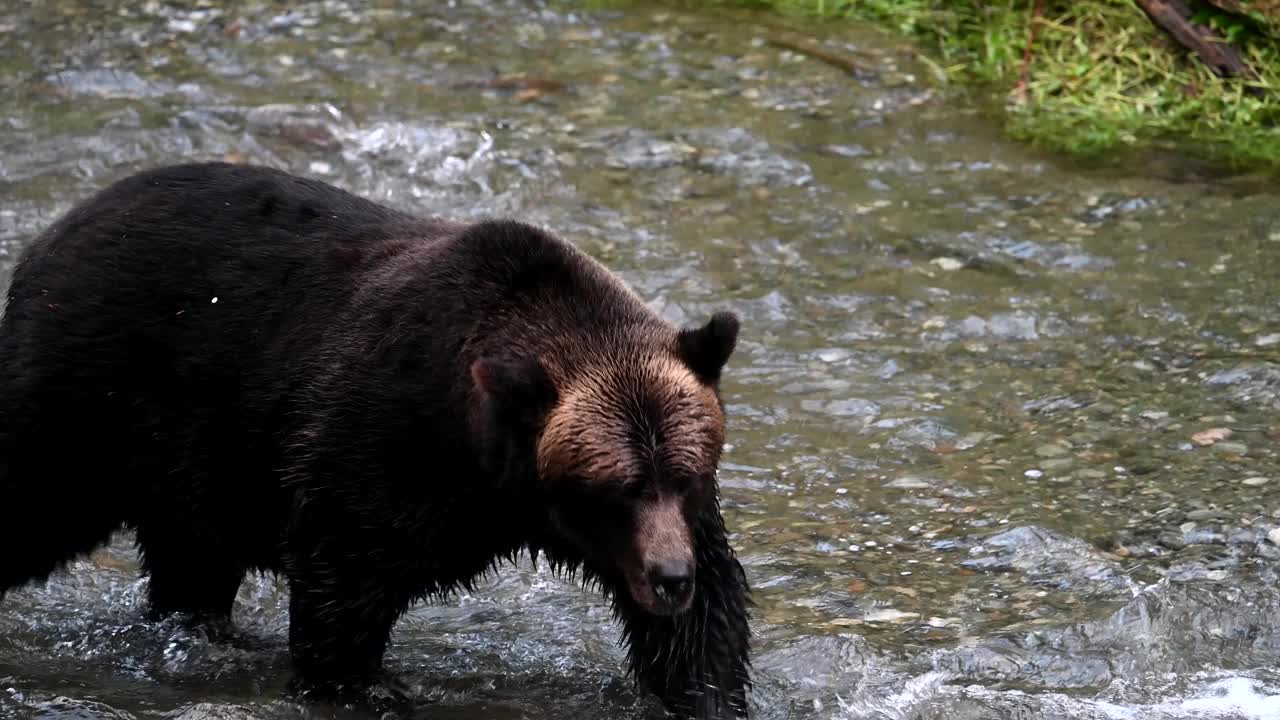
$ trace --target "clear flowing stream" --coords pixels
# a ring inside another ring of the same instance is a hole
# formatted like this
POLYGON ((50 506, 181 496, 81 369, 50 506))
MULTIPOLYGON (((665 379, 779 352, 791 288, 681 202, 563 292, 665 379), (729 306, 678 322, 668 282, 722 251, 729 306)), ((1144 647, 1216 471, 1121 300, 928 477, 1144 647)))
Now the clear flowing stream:
MULTIPOLYGON (((341 2, 43 0, 0 7, 0 287, 22 246, 73 203, 119 176, 159 163, 222 158, 286 167, 412 211, 464 218, 505 214, 548 226, 609 264, 673 321, 695 321, 726 305, 741 313, 744 334, 725 381, 732 436, 721 478, 727 518, 757 597, 754 716, 763 720, 1280 719, 1280 202, 1265 182, 1212 175, 1171 157, 1150 157, 1101 172, 1006 141, 978 105, 938 85, 908 47, 865 28, 824 29, 811 37, 858 63, 854 74, 779 45, 764 16, 647 5, 489 0, 341 2)), ((0 604, 0 718, 243 720, 300 717, 280 695, 288 674, 286 588, 271 577, 246 579, 236 610, 237 638, 218 643, 171 623, 146 623, 130 537, 0 604)), ((448 603, 419 606, 398 624, 387 663, 416 684, 421 719, 646 718, 656 705, 632 691, 603 600, 521 562, 448 603)))

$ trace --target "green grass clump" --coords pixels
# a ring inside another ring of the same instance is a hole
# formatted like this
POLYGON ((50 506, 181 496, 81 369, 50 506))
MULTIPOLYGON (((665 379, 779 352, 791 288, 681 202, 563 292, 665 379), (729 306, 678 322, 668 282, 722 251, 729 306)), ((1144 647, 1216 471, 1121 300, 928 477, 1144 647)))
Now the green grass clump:
POLYGON ((1006 127, 1014 137, 1080 156, 1103 157, 1122 149, 1175 146, 1228 164, 1280 171, 1280 5, 1272 0, 1237 0, 1235 8, 1247 14, 1229 14, 1209 4, 1192 2, 1197 11, 1196 20, 1214 28, 1238 49, 1259 76, 1256 80, 1222 79, 1153 24, 1132 0, 825 0, 736 0, 741 4, 765 6, 827 18, 870 21, 916 39, 951 80, 992 85, 1007 93, 1006 127))

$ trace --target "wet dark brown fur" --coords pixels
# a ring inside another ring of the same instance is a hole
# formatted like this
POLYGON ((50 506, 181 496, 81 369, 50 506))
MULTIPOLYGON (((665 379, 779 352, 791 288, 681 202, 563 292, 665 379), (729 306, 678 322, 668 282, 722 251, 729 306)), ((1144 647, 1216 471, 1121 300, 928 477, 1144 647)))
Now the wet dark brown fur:
POLYGON ((0 558, 0 593, 46 576, 123 528, 135 529, 149 583, 150 612, 225 620, 246 570, 283 571, 290 583, 290 639, 297 688, 318 697, 345 696, 377 682, 393 623, 413 601, 452 592, 523 550, 597 583, 614 604, 637 680, 685 718, 726 718, 745 711, 748 682, 748 587, 719 513, 716 471, 726 429, 717 383, 739 332, 735 317, 720 313, 701 327, 680 330, 663 321, 606 269, 567 243, 526 225, 498 220, 465 225, 411 217, 319 183, 272 170, 213 163, 162 168, 123 179, 69 212, 31 244, 14 274, 0 331, 0 497, 9 511, 0 527, 0 547, 25 548, 0 558))

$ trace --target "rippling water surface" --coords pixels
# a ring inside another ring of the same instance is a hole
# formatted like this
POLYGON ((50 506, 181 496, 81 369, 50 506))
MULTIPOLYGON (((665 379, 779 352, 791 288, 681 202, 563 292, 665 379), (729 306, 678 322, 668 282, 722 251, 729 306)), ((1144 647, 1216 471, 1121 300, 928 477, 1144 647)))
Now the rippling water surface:
MULTIPOLYGON (((267 164, 315 176, 408 210, 457 216, 510 215, 552 227, 616 269, 671 320, 692 322, 727 304, 741 313, 745 331, 725 386, 733 424, 722 478, 728 520, 757 595, 755 717, 770 719, 1280 719, 1280 462, 1280 204, 1266 186, 1201 175, 1167 158, 1108 172, 1081 169, 1003 140, 976 107, 938 87, 906 47, 857 28, 818 39, 859 64, 855 75, 782 47, 761 16, 559 2, 146 2, 49 0, 0 8, 0 279, 25 243, 74 202, 119 176, 159 163, 220 158, 267 164)), ((297 718, 300 710, 278 698, 287 674, 285 589, 269 578, 246 581, 235 614, 240 634, 229 643, 140 617, 136 561, 127 536, 113 546, 0 604, 0 718, 297 718)), ((417 607, 398 625, 388 664, 419 683, 422 718, 641 718, 654 709, 623 677, 615 629, 601 600, 522 563, 449 604, 417 607)))

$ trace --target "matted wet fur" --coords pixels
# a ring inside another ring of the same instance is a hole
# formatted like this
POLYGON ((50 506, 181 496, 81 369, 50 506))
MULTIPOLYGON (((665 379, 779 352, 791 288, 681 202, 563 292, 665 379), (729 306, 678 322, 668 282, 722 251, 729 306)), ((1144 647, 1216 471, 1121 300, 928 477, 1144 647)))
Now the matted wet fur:
POLYGON ((226 621, 241 579, 250 569, 283 572, 290 584, 290 640, 296 690, 318 699, 359 697, 382 678, 382 658, 395 620, 416 600, 448 594, 525 550, 600 588, 614 605, 635 677, 680 716, 711 719, 747 714, 749 591, 720 516, 716 475, 726 425, 717 383, 738 337, 737 319, 721 312, 700 327, 680 330, 663 321, 604 267, 559 239, 526 225, 501 220, 462 224, 411 217, 324 184, 268 169, 211 163, 160 168, 121 180, 73 209, 33 242, 15 270, 0 331, 0 497, 8 511, 0 528, 0 558, 0 593, 43 578, 124 528, 135 529, 149 588, 149 612, 226 621))

